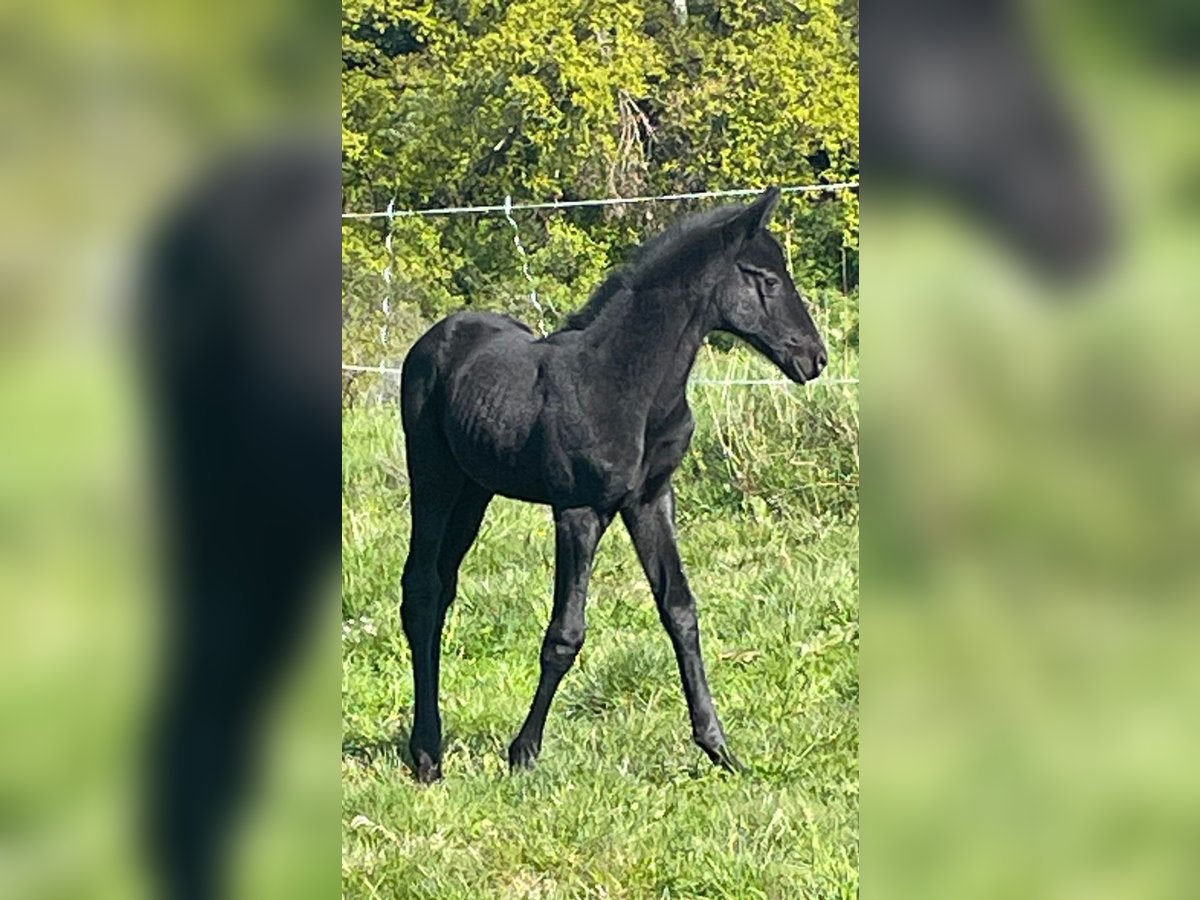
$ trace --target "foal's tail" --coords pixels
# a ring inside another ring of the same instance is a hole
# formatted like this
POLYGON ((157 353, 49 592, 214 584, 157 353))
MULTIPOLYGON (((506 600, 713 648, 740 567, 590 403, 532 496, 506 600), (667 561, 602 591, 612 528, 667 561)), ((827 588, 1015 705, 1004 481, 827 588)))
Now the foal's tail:
POLYGON ((439 360, 447 337, 444 319, 432 327, 415 343, 404 359, 401 372, 401 408, 404 431, 411 450, 412 437, 420 428, 428 428, 436 421, 441 385, 439 360))

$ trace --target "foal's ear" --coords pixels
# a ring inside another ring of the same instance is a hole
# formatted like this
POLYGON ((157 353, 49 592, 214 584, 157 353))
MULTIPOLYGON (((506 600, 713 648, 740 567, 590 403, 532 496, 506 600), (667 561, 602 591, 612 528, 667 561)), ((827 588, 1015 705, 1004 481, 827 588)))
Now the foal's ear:
POLYGON ((777 186, 770 186, 743 211, 734 218, 726 228, 726 236, 728 241, 736 246, 745 240, 752 239, 758 232, 766 227, 779 203, 781 192, 777 186))

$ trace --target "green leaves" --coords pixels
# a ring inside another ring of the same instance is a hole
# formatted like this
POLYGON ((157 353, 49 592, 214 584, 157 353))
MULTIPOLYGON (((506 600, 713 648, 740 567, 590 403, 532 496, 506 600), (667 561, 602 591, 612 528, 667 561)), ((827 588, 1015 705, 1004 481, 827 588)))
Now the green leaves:
MULTIPOLYGON (((853 179, 858 169, 856 24, 843 17, 839 0, 692 2, 687 25, 677 24, 669 5, 616 0, 348 0, 343 6, 343 156, 345 209, 355 210, 453 205, 495 204, 509 194, 516 200, 568 199, 853 179)), ((396 229, 392 308, 414 303, 423 318, 441 315, 468 304, 527 316, 522 299, 529 293, 512 254, 511 237, 480 220, 431 218, 417 231, 396 229)), ((646 235, 687 210, 677 204, 666 208, 518 214, 523 242, 533 255, 538 286, 562 313, 582 303, 603 272, 646 235), (582 252, 579 261, 559 256, 582 252)), ((807 287, 844 287, 843 254, 857 255, 857 197, 849 192, 790 200, 776 226, 786 232, 807 287)), ((349 302, 381 305, 365 288, 388 265, 380 222, 346 224, 346 280, 360 286, 349 302)), ((348 309, 350 320, 367 316, 348 309)))

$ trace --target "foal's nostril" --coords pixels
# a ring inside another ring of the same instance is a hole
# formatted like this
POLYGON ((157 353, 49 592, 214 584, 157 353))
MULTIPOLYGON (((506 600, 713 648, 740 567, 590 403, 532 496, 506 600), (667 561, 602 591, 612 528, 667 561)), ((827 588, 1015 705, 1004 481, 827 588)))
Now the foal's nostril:
POLYGON ((825 368, 828 362, 827 352, 823 349, 820 349, 815 358, 816 367, 819 372, 825 368))

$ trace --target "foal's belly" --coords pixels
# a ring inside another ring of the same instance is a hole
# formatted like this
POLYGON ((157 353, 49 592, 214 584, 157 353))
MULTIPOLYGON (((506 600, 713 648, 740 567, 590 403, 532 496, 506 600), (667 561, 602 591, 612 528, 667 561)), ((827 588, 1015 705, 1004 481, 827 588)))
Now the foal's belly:
POLYGON ((450 437, 451 449, 457 463, 469 478, 493 492, 511 498, 563 508, 586 507, 615 511, 634 489, 639 474, 637 465, 611 461, 606 455, 586 446, 565 450, 545 422, 538 422, 523 443, 510 449, 506 439, 511 431, 502 427, 495 429, 500 438, 481 430, 469 436, 460 432, 450 437))

